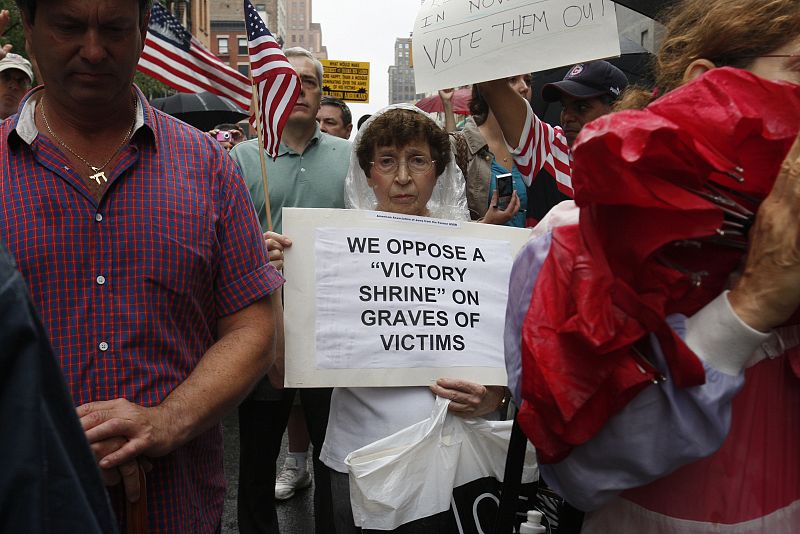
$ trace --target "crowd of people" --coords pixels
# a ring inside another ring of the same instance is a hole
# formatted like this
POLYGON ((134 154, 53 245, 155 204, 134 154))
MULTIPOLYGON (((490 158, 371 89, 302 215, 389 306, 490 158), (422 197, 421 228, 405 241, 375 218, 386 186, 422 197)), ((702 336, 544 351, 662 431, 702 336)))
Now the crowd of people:
MULTIPOLYGON (((655 87, 635 87, 612 62, 594 61, 571 66, 563 79, 532 95, 532 74, 473 84, 469 116, 457 126, 450 89, 441 90, 444 126, 413 105, 394 104, 358 121, 352 144, 353 117, 345 101, 322 95, 324 66, 303 47, 283 50, 302 86, 284 129, 277 157, 266 161, 270 191, 264 191, 259 143, 233 123, 203 133, 153 108, 132 81, 147 30, 151 0, 18 0, 30 61, 4 47, 0 53, 0 342, 0 409, 7 432, 0 445, 9 467, 0 477, 0 525, 3 531, 221 533, 225 483, 220 419, 238 409, 240 446, 237 515, 239 532, 278 534, 276 503, 313 484, 315 533, 368 534, 354 522, 346 456, 428 417, 437 397, 449 400, 448 411, 455 417, 499 419, 512 414, 536 448, 543 483, 584 515, 580 533, 793 533, 800 524, 799 414, 800 226, 795 215, 800 195, 800 5, 796 0, 678 0, 667 14, 664 41, 654 60, 655 87), (283 234, 283 207, 354 209, 533 228, 511 271, 505 330, 506 387, 442 377, 429 387, 284 388, 283 259, 297 237, 283 234), (534 115, 530 101, 540 98, 562 104, 559 127, 534 115), (559 194, 542 209, 529 209, 542 182, 559 194), (513 190, 502 204, 498 176, 511 175, 513 190), (283 467, 276 466, 286 430, 290 444, 283 467)), ((453 513, 446 511, 397 527, 397 534, 450 532, 453 513)))

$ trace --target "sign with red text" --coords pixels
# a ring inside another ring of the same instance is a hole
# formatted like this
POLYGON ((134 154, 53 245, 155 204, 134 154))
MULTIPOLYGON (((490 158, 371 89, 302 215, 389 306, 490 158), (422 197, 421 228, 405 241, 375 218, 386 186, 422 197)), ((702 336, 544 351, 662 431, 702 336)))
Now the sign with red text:
POLYGON ((604 0, 424 0, 416 20, 412 40, 416 91, 423 93, 567 65, 621 55, 614 2, 604 0))
POLYGON ((352 210, 284 209, 284 231, 294 242, 285 259, 286 385, 291 387, 425 385, 442 376, 469 379, 484 384, 506 384, 503 342, 508 283, 514 256, 530 234, 529 230, 386 213, 352 210))

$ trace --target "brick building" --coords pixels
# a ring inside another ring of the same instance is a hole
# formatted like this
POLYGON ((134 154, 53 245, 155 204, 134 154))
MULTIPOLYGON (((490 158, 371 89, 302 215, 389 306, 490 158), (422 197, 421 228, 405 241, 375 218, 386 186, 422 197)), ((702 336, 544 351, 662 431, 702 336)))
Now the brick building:
MULTIPOLYGON (((224 61, 244 75, 249 75, 249 64, 247 44, 247 37, 244 20, 243 3, 239 0, 213 0, 210 12, 210 50, 224 61)), ((271 32, 279 42, 285 42, 287 14, 286 10, 287 0, 254 0, 253 4, 271 32)))
POLYGON ((312 0, 287 0, 287 13, 288 19, 287 26, 286 47, 300 46, 310 51, 319 59, 328 59, 327 51, 326 47, 322 44, 322 32, 320 24, 312 22, 312 0))
POLYGON ((186 28, 205 46, 210 48, 211 39, 210 16, 210 0, 167 0, 162 2, 167 8, 181 23, 186 28))

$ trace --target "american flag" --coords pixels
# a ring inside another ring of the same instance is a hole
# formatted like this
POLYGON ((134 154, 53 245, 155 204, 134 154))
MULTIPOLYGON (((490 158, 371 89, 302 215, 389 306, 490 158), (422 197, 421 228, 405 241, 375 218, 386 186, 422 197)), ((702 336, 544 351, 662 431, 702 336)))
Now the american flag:
POLYGON ((279 43, 274 38, 249 0, 244 0, 244 9, 248 40, 252 80, 257 90, 257 99, 260 112, 259 117, 264 138, 264 146, 268 155, 274 159, 277 155, 281 134, 286 121, 294 106, 301 87, 298 75, 281 50, 279 43))
POLYGON ((249 78, 224 63, 207 49, 196 39, 158 2, 154 2, 143 52, 138 65, 138 70, 181 92, 196 93, 207 91, 231 100, 246 112, 250 112, 252 92, 249 78))

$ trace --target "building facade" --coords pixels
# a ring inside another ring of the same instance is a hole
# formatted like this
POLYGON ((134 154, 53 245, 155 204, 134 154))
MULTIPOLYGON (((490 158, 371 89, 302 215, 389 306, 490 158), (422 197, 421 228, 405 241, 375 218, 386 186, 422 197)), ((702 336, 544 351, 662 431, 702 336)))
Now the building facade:
MULTIPOLYGON (((235 0, 214 0, 210 10, 210 44, 209 48, 214 54, 244 75, 249 75, 249 62, 246 30, 244 21, 243 2, 235 0)), ((253 4, 271 32, 280 43, 285 42, 286 28, 286 6, 287 0, 256 0, 253 4)))
POLYGON ((208 48, 210 48, 211 40, 211 31, 210 24, 211 18, 210 11, 210 0, 168 0, 163 2, 167 8, 181 23, 186 28, 190 31, 192 35, 208 48))
POLYGON ((327 49, 322 42, 322 30, 320 24, 312 22, 312 0, 287 0, 287 18, 288 16, 286 47, 294 47, 298 46, 307 49, 319 59, 328 59, 327 49))
POLYGON ((616 4, 618 29, 620 38, 626 38, 641 46, 651 53, 655 53, 662 42, 665 30, 663 25, 639 13, 621 5, 616 4))
POLYGON ((396 38, 394 48, 394 64, 388 68, 389 104, 402 103, 413 103, 424 95, 416 94, 412 56, 412 50, 411 46, 412 40, 409 36, 408 38, 396 38))

